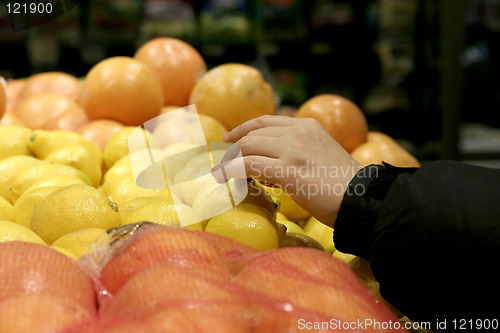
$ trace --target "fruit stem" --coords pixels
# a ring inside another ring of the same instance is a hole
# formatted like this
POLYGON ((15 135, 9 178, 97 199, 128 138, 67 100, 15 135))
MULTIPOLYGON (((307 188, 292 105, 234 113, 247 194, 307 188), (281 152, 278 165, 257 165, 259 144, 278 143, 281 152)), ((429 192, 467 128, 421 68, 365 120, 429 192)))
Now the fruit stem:
POLYGON ((118 212, 118 207, 117 203, 113 202, 109 201, 111 202, 109 204, 112 209, 116 212, 118 212))

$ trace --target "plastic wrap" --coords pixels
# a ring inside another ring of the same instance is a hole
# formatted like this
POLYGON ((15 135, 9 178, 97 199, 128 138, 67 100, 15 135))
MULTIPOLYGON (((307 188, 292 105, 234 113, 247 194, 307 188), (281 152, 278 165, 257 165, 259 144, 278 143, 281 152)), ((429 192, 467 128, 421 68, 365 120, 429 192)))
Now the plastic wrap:
POLYGON ((398 319, 377 296, 364 286, 346 264, 326 253, 315 249, 291 247, 267 251, 260 251, 230 239, 206 232, 144 223, 140 223, 110 230, 93 245, 93 251, 80 259, 80 264, 87 270, 94 281, 98 299, 98 325, 87 329, 88 332, 112 331, 113 323, 130 322, 129 327, 136 325, 150 332, 321 332, 334 331, 355 332, 359 331, 384 332, 396 331, 398 319), (366 323, 379 326, 366 327, 366 323))

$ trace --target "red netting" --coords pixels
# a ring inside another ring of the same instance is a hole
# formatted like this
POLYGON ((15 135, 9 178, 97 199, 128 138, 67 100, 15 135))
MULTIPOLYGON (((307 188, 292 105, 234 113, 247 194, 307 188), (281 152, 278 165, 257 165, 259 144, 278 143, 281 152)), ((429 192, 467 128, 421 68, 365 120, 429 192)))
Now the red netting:
POLYGON ((399 321, 397 317, 372 292, 362 285, 347 265, 328 254, 314 249, 289 247, 263 252, 229 239, 204 232, 149 224, 141 224, 112 230, 93 244, 94 251, 80 259, 78 264, 47 246, 18 242, 0 244, 0 332, 37 331, 89 333, 117 333, 134 332, 163 333, 218 332, 257 333, 328 332, 332 331, 355 332, 390 332, 395 330, 363 326, 366 319, 380 324, 399 321), (8 316, 25 319, 9 320, 8 316), (349 326, 337 326, 346 322, 349 326))

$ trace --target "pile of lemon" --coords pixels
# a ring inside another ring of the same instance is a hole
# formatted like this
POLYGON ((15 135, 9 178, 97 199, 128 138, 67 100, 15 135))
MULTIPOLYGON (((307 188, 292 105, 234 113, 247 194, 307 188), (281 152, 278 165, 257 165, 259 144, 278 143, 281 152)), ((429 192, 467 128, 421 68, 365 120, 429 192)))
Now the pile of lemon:
MULTIPOLYGON (((177 213, 182 212, 191 213, 193 204, 212 205, 217 195, 209 191, 185 192, 184 199, 189 205, 174 203, 173 194, 167 189, 147 189, 136 185, 128 144, 129 135, 137 128, 129 126, 123 128, 111 137, 103 151, 76 132, 60 130, 50 131, 29 129, 21 126, 1 125, 0 130, 0 190, 0 241, 21 240, 47 244, 72 257, 78 258, 92 249, 91 244, 109 228, 144 221, 160 224, 181 227, 177 213)), ((276 217, 258 203, 243 203, 230 210, 209 219, 185 227, 202 230, 226 236, 263 250, 267 250, 279 247, 284 234, 282 225, 286 227, 287 235, 306 235, 316 240, 326 251, 335 252, 332 239, 333 229, 324 226, 296 204, 286 193, 273 188, 268 191, 281 202, 281 211, 276 217)), ((194 156, 182 173, 199 172, 192 166, 198 166, 202 156, 194 156)), ((164 149, 170 152, 190 148, 183 144, 164 149)), ((203 183, 207 177, 201 179, 195 188, 211 188, 203 183)))

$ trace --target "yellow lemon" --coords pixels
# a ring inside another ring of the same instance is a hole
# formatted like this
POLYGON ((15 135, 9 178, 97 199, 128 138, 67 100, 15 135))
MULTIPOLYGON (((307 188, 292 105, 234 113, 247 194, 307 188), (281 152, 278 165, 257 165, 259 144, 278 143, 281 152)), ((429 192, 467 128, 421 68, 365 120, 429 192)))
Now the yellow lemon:
POLYGON ((333 228, 327 226, 319 221, 315 217, 310 217, 304 226, 303 229, 306 235, 314 239, 320 243, 324 248, 327 252, 332 253, 335 251, 333 240, 333 228))
POLYGON ((212 188, 221 184, 216 182, 214 177, 210 173, 210 166, 207 166, 208 174, 201 169, 185 168, 181 169, 176 175, 174 179, 175 189, 176 192, 184 203, 190 206, 192 206, 198 194, 204 191, 204 189, 212 188))
POLYGON ((120 217, 116 204, 112 203, 106 195, 100 191, 88 185, 75 184, 60 189, 50 194, 34 206, 31 224, 31 229, 49 244, 51 244, 60 237, 73 231, 88 228, 98 228, 107 229, 119 226, 121 224, 120 217))
POLYGON ((206 168, 208 164, 211 168, 210 163, 210 159, 212 159, 214 163, 214 165, 219 163, 222 159, 226 152, 226 150, 222 150, 219 149, 215 150, 210 151, 212 152, 205 151, 207 152, 202 152, 194 156, 186 163, 186 167, 200 168, 206 168))
POLYGON ((178 143, 184 143, 201 144, 205 141, 210 142, 222 141, 222 137, 228 130, 218 121, 214 118, 210 116, 202 114, 194 114, 184 109, 180 109, 175 111, 164 114, 155 120, 155 128, 153 132, 155 137, 163 146, 167 146, 178 143))
POLYGON ((80 258, 84 254, 92 252, 91 244, 100 236, 105 233, 106 233, 106 229, 98 228, 88 228, 74 231, 62 236, 53 242, 51 246, 55 248, 60 251, 65 250, 75 257, 80 258))
POLYGON ((222 142, 222 136, 228 132, 225 126, 220 122, 214 118, 208 115, 202 114, 198 114, 205 138, 207 142, 222 142))
POLYGON ((49 178, 45 178, 35 183, 25 190, 22 196, 31 190, 42 187, 62 187, 71 185, 76 184, 86 184, 82 179, 72 176, 62 174, 58 174, 49 178))
POLYGON ((0 195, 12 203, 11 193, 9 188, 12 184, 13 179, 16 177, 19 172, 28 167, 43 162, 35 157, 23 155, 18 155, 7 158, 0 161, 0 195))
POLYGON ((101 166, 102 164, 102 152, 96 145, 86 139, 81 135, 75 132, 63 130, 48 131, 46 130, 34 130, 29 140, 28 146, 36 157, 40 159, 45 159, 49 154, 58 149, 70 145, 74 145, 76 144, 85 146, 95 154, 101 166))
POLYGON ((2 125, 0 128, 0 160, 4 159, 11 156, 22 155, 31 155, 31 151, 28 147, 28 143, 31 135, 31 130, 27 128, 19 126, 7 125, 2 125))
POLYGON ((198 230, 203 231, 204 229, 204 223, 202 222, 199 222, 195 223, 184 226, 184 228, 194 230, 198 230))
POLYGON ((289 220, 287 216, 286 218, 286 215, 281 212, 277 212, 276 216, 276 220, 278 221, 283 220, 289 220))
POLYGON ((12 220, 14 210, 12 205, 6 199, 2 197, 0 197, 0 220, 12 220))
POLYGON ((13 216, 12 221, 13 221, 30 229, 32 215, 34 206, 53 192, 61 188, 61 186, 48 186, 46 187, 40 187, 28 190, 17 200, 13 207, 13 216))
POLYGON ((354 258, 358 258, 357 257, 351 254, 341 252, 337 250, 336 249, 333 253, 333 256, 347 263, 351 262, 354 258))
POLYGON ((281 204, 280 208, 280 212, 281 212, 287 216, 289 220, 296 222, 306 219, 310 217, 310 213, 309 213, 297 204, 292 198, 292 197, 282 190, 278 188, 270 187, 265 187, 269 194, 279 199, 281 204))
POLYGON ((208 151, 200 153, 189 159, 184 166, 177 171, 174 178, 175 191, 186 205, 192 206, 196 197, 205 189, 212 188, 218 184, 215 180, 211 173, 212 165, 212 160, 216 164, 221 160, 225 152, 221 150, 216 150, 209 153, 208 151))
POLYGON ((131 144, 138 147, 149 148, 160 148, 159 144, 155 140, 151 132, 142 129, 142 132, 137 130, 137 127, 131 126, 126 126, 112 136, 106 145, 103 155, 104 159, 104 164, 107 169, 109 169, 122 157, 130 153, 129 148, 129 137, 131 140, 131 144), (145 142, 147 137, 147 143, 145 142))
POLYGON ((133 175, 133 172, 128 153, 127 155, 123 157, 110 168, 104 175, 102 179, 101 185, 99 189, 109 196, 111 193, 116 186, 116 184, 126 176, 129 175, 133 175))
POLYGON ((77 169, 70 166, 56 163, 40 163, 23 169, 14 179, 10 188, 12 199, 14 203, 24 192, 27 189, 34 184, 41 180, 52 177, 56 175, 67 175, 76 177, 81 179, 87 184, 91 185, 89 178, 84 173, 77 169))
POLYGON ((181 226, 178 213, 183 218, 190 213, 191 208, 182 204, 174 204, 174 202, 165 197, 138 197, 128 201, 124 206, 120 207, 120 213, 122 221, 122 225, 130 224, 145 221, 151 222, 157 224, 173 226, 181 226))
POLYGON ((279 236, 276 223, 270 218, 267 210, 259 206, 248 204, 241 204, 230 210, 224 212, 210 219, 205 228, 205 231, 231 238, 261 250, 269 250, 278 248, 279 244, 279 236))
POLYGON ((65 255, 71 258, 71 259, 78 260, 79 258, 72 252, 64 248, 60 248, 55 246, 51 246, 52 248, 65 255))
POLYGON ((65 164, 73 167, 81 171, 87 175, 91 182, 92 186, 98 187, 102 178, 102 172, 101 163, 96 155, 89 148, 82 145, 67 145, 69 146, 62 147, 55 150, 46 157, 44 161, 55 163, 65 164))
POLYGON ((303 229, 297 224, 296 223, 289 220, 283 219, 277 219, 277 222, 285 226, 286 228, 286 233, 293 233, 305 235, 305 233, 303 229))
POLYGON ((124 205, 128 201, 134 198, 146 196, 160 196, 165 197, 173 201, 172 197, 168 189, 149 189, 143 188, 137 185, 135 180, 133 174, 127 174, 117 183, 115 187, 112 191, 109 197, 114 202, 120 207, 124 205))
POLYGON ((0 220, 0 242, 15 241, 22 241, 42 244, 46 244, 45 243, 42 238, 39 237, 36 233, 29 229, 23 226, 11 221, 0 220))

